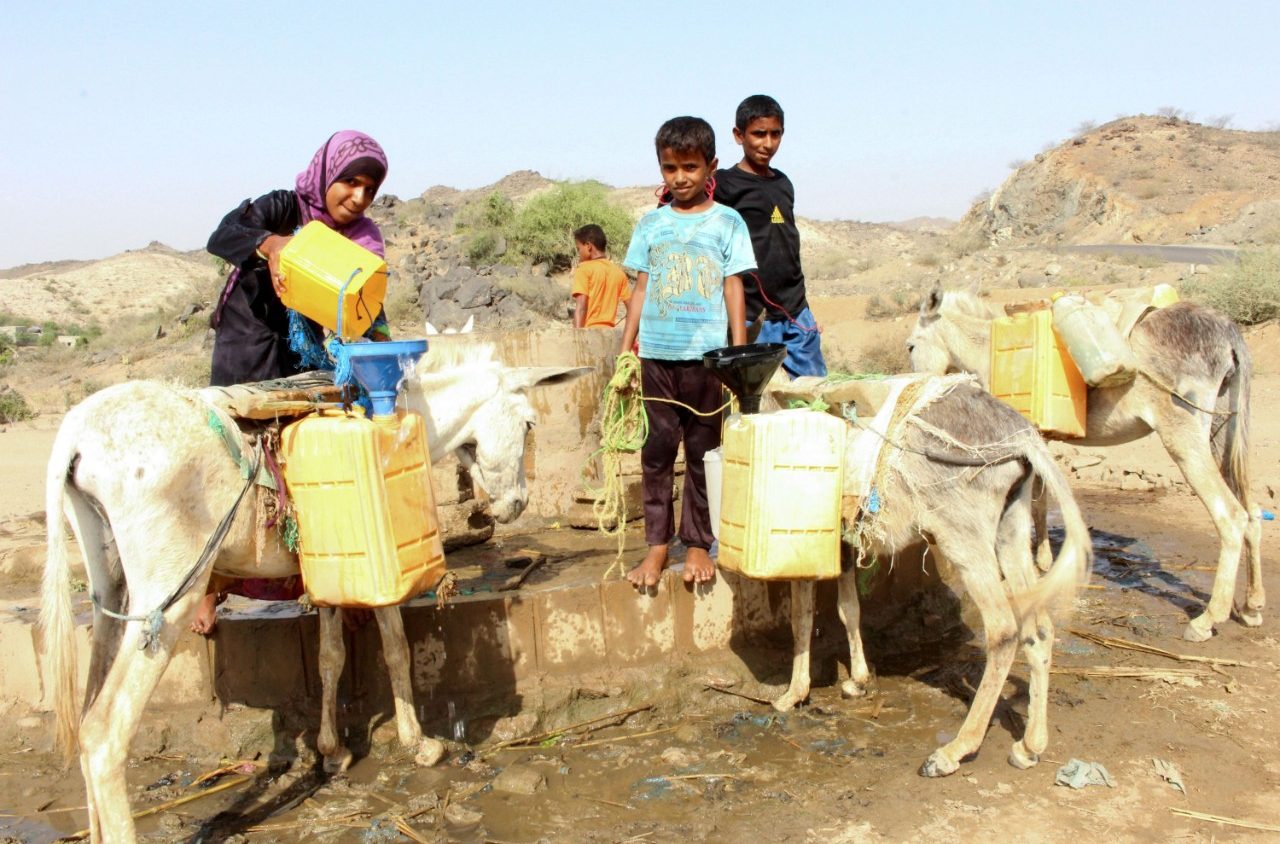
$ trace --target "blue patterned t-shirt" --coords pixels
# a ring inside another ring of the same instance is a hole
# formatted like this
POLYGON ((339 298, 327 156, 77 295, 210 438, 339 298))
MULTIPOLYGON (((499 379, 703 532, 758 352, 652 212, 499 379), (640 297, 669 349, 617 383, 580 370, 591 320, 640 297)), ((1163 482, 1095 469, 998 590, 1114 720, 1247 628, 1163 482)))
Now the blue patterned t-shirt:
POLYGON ((647 212, 635 227, 623 266, 649 275, 639 328, 640 357, 665 360, 699 360, 706 351, 726 346, 728 323, 723 287, 724 278, 754 269, 756 264, 748 228, 737 211, 717 203, 705 212, 679 213, 667 205, 647 212))

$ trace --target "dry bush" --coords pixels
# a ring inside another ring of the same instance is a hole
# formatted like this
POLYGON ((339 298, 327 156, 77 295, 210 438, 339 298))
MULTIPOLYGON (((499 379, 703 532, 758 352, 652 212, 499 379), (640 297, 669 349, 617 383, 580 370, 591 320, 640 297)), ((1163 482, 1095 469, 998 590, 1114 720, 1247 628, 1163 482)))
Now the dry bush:
POLYGON ((868 300, 866 306, 865 313, 866 319, 877 320, 891 318, 896 312, 878 293, 872 295, 868 300))
POLYGON ((919 305, 919 295, 905 289, 897 289, 886 294, 876 293, 871 295, 866 306, 865 315, 867 319, 876 320, 889 319, 913 312, 919 305))
POLYGON ((35 412, 30 406, 22 395, 15 390, 0 384, 0 424, 20 421, 36 416, 35 412))
POLYGON ((959 259, 983 250, 990 246, 985 232, 975 227, 954 235, 948 239, 948 247, 955 259, 959 259))
POLYGON ((910 371, 910 360, 904 343, 900 341, 885 342, 863 349, 856 363, 856 372, 867 374, 896 374, 910 371))
POLYGON ((425 313, 419 298, 420 291, 411 275, 396 275, 389 276, 387 293, 383 305, 388 322, 395 327, 412 326, 419 331, 425 320, 425 313))
POLYGON ((1207 304, 1240 324, 1249 325, 1257 324, 1280 316, 1280 248, 1240 253, 1238 261, 1218 265, 1203 277, 1195 277, 1184 282, 1181 289, 1183 296, 1207 304))
POLYGON ((828 280, 845 278, 861 270, 853 265, 856 255, 851 250, 835 250, 823 251, 816 254, 803 256, 803 266, 806 277, 816 280, 828 280))

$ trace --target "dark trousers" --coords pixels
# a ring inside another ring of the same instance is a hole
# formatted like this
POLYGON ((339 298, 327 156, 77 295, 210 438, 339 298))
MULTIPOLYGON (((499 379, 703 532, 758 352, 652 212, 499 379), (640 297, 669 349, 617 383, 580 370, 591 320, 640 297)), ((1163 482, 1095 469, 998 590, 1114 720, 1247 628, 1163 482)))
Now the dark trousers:
MULTIPOLYGON (((650 545, 667 545, 675 532, 673 505, 674 466, 679 445, 684 443, 685 469, 679 537, 686 546, 709 549, 713 541, 707 498, 703 457, 706 451, 720 445, 721 414, 703 418, 678 405, 646 400, 649 433, 641 452, 643 476, 643 498, 646 542, 650 545)), ((642 388, 645 396, 676 400, 702 412, 714 411, 723 404, 721 384, 700 361, 670 361, 641 359, 642 388)))

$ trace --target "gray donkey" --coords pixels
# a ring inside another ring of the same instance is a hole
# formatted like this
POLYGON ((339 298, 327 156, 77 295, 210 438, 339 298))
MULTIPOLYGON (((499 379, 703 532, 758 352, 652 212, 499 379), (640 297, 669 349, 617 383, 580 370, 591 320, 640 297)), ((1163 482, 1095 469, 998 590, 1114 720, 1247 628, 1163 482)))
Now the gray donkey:
MULTIPOLYGON (((1089 389, 1085 438, 1072 441, 1081 445, 1108 446, 1134 441, 1154 431, 1208 511, 1221 541, 1212 594, 1205 610, 1183 629, 1186 640, 1204 642, 1231 612, 1241 552, 1248 552, 1248 578, 1244 605, 1235 610, 1243 625, 1260 626, 1265 597, 1261 574, 1261 521, 1250 497, 1248 462, 1248 422, 1252 361, 1239 329, 1230 319, 1206 307, 1185 301, 1152 312, 1134 328, 1129 342, 1139 364, 1138 377, 1127 385, 1089 389)), ((946 291, 935 288, 923 301, 916 326, 907 341, 913 369, 921 373, 972 372, 989 385, 989 339, 993 314, 972 291, 946 291)), ((1035 523, 1042 548, 1045 542, 1043 507, 1037 506, 1035 523)))
MULTIPOLYGON (((954 739, 928 756, 920 774, 934 778, 954 773, 962 760, 978 752, 1020 643, 1030 668, 1028 714, 1024 736, 1014 743, 1009 762, 1020 769, 1035 766, 1047 744, 1047 695, 1054 634, 1049 607, 1069 602, 1087 576, 1093 553, 1088 532, 1066 481, 1038 433, 1019 414, 978 387, 972 379, 946 379, 947 385, 919 401, 883 434, 884 444, 875 481, 875 505, 846 512, 846 538, 856 560, 891 560, 894 552, 925 541, 948 562, 981 612, 987 655, 983 676, 966 717, 954 739), (1039 479, 1058 503, 1065 526, 1065 540, 1047 575, 1038 576, 1031 550, 1031 508, 1033 479, 1039 479)), ((772 704, 784 712, 808 697, 810 686, 809 648, 813 622, 814 582, 791 582, 791 617, 795 648, 789 689, 772 704)), ((864 695, 870 677, 861 642, 856 566, 849 565, 838 579, 838 608, 850 641, 850 677, 841 687, 846 698, 864 695)), ((850 436, 850 455, 856 452, 856 437, 850 436)), ((866 430, 861 437, 879 436, 866 430)))

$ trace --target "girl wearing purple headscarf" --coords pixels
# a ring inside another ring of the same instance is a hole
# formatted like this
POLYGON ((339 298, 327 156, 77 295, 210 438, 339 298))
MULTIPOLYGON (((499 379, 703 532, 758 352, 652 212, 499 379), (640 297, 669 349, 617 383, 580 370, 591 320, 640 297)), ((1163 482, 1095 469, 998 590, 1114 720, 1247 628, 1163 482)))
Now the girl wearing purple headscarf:
MULTIPOLYGON (((280 298, 284 282, 278 255, 299 227, 315 219, 379 255, 384 255, 383 238, 377 225, 365 215, 387 173, 387 158, 377 142, 361 132, 346 130, 331 136, 297 177, 295 190, 278 190, 244 202, 224 218, 209 239, 207 251, 229 262, 235 268, 228 278, 211 321, 215 331, 211 384, 219 386, 273 379, 295 374, 306 368, 289 345, 289 315, 280 298)), ((373 340, 390 339, 390 332, 381 313, 366 336, 373 340)), ((324 336, 318 324, 309 324, 314 337, 324 336)))

